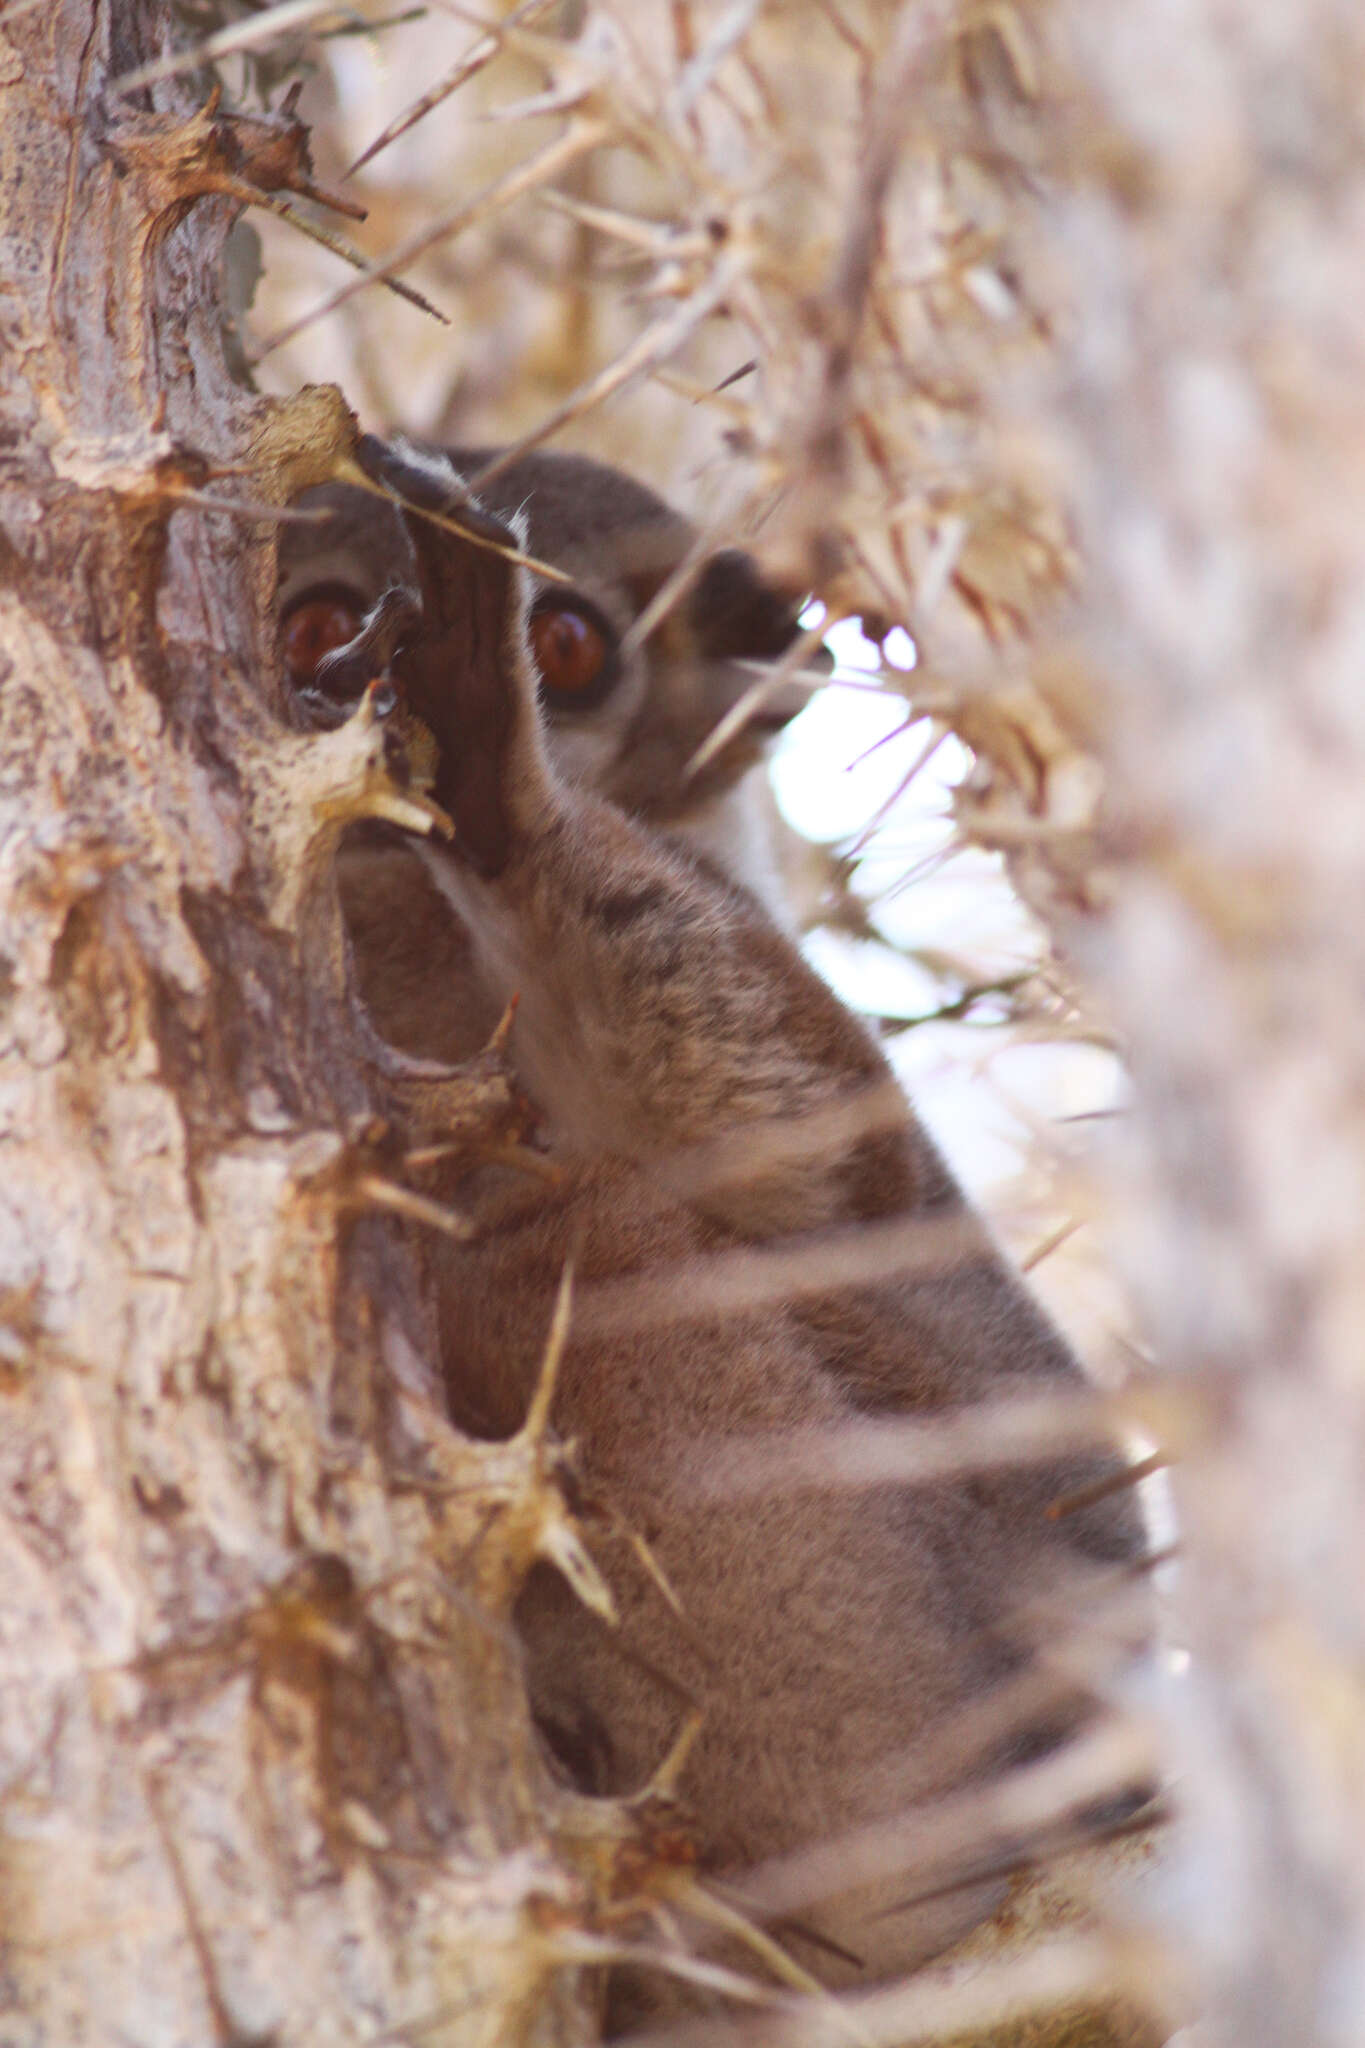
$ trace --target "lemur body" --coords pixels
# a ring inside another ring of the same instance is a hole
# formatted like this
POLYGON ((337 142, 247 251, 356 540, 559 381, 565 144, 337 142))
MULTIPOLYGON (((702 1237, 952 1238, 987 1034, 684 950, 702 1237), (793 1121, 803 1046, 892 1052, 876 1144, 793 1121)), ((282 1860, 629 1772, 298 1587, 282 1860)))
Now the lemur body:
MULTIPOLYGON (((909 1489, 717 1499, 707 1483, 719 1439, 845 1426, 870 1412, 945 1410, 1016 1391, 1081 1391, 1081 1370, 974 1217, 892 1081, 879 1049, 757 903, 623 813, 677 828, 694 744, 686 717, 672 718, 672 773, 631 759, 628 718, 615 745, 575 748, 542 720, 519 572, 415 516, 405 523, 406 578, 420 589, 424 626, 397 671, 440 750, 435 794, 456 820, 456 849, 403 850, 403 898, 387 848, 362 849, 342 876, 365 996, 385 1032, 410 1049, 458 1059, 515 993, 514 1057, 563 1173, 554 1191, 489 1172, 459 1190, 484 1225, 479 1241, 434 1253, 446 1378, 456 1419, 486 1435, 510 1432, 524 1413, 565 1257, 575 1253, 579 1299, 555 1416, 579 1446, 588 1487, 648 1541, 682 1603, 682 1621, 621 1546, 607 1564, 624 1612, 619 1639, 596 1625, 548 1575, 534 1579, 521 1609, 532 1699, 558 1750, 596 1790, 637 1791, 665 1754, 691 1698, 706 1715, 682 1783, 708 1866, 731 1873, 982 1778, 1007 1759, 1057 1740, 1081 1710, 1065 1686, 1022 1726, 970 1737, 962 1715, 1030 1668, 1029 1602, 1139 1556, 1141 1520, 1126 1494, 1054 1524, 1047 1503, 1117 1469, 1109 1452, 909 1489), (718 1259, 794 1256, 803 1284, 729 1312, 709 1293, 718 1259), (870 1278, 843 1263, 858 1229, 902 1231, 899 1261, 870 1278)), ((979 1920, 999 1891, 988 1879, 945 1891, 893 1916, 877 1910, 905 1889, 899 1870, 812 1905, 801 1918, 824 1942, 804 1959, 830 1979, 906 1966, 979 1920)), ((540 458, 534 473, 504 475, 494 513, 531 491, 528 546, 583 576, 596 541, 584 464, 540 458), (548 476, 577 504, 584 565, 547 530, 548 476)), ((458 504, 458 482, 438 460, 378 452, 374 470, 418 505, 458 504)), ((655 587, 690 542, 690 530, 649 499, 654 537, 627 565, 655 587)), ((701 798, 721 807, 749 760, 721 760, 701 798)), ((767 653, 792 629, 767 610, 767 653)))

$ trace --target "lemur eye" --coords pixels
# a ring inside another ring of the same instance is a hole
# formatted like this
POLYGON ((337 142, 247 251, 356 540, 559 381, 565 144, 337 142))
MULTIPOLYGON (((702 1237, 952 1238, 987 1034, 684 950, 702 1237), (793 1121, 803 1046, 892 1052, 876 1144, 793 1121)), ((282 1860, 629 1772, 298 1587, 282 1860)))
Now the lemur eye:
POLYGON ((530 642, 539 669, 544 697, 551 709, 582 710, 599 703, 616 680, 617 664, 614 633, 581 599, 569 604, 559 597, 546 597, 533 612, 529 624, 530 642))
POLYGON ((531 641, 543 683, 548 691, 574 698, 591 688, 600 675, 607 652, 605 640, 596 626, 580 612, 573 609, 559 608, 536 612, 530 623, 531 641))
POLYGON ((358 594, 342 585, 318 588, 300 597, 286 611, 281 622, 280 645, 287 678, 293 689, 310 687, 322 658, 354 638, 366 617, 366 607, 358 594))

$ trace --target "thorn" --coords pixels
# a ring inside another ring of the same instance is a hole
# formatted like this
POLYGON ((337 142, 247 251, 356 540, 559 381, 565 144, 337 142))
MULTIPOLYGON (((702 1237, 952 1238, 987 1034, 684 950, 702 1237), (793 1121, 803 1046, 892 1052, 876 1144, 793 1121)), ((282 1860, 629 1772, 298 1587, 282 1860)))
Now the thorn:
POLYGON ((1040 1830, 1036 1846, 977 1858, 956 1875, 918 1889, 877 1910, 875 1917, 881 1920, 987 1882, 1053 1870, 1068 1856, 1102 1844, 1117 1843, 1154 1833, 1171 1824, 1175 1812, 1163 1794, 1157 1792, 1133 1813, 1106 1825, 1062 1825, 1050 1831, 1040 1830))
POLYGON ((201 1982, 205 2002, 216 2039, 225 2042, 241 2036, 223 1989, 221 1975, 184 1855, 167 1812, 161 1778, 153 1768, 145 1770, 142 1777, 143 1794, 170 1873, 201 1982))
POLYGON ((558 1962, 583 1966, 631 1965, 637 1968, 649 1968, 747 2005, 773 2007, 780 2001, 771 1988, 722 1965, 706 1962, 686 1952, 681 1946, 670 1948, 623 1942, 568 1928, 556 1933, 548 1948, 558 1962))
POLYGON ((865 2048, 874 2048, 873 2039, 821 1983, 793 1959, 782 1946, 737 1908, 729 1905, 687 1871, 665 1872, 659 1887, 668 1899, 696 1918, 730 1936, 761 1961, 782 1984, 818 2002, 850 2040, 865 2048))
POLYGON ((351 299, 369 283, 382 282, 422 254, 555 176, 571 162, 609 139, 612 132, 606 121, 574 120, 557 140, 485 187, 475 195, 410 236, 379 265, 367 268, 365 276, 336 290, 313 309, 277 330, 254 350, 251 360, 256 365, 275 349, 351 299))
POLYGON ((580 108, 596 89, 595 81, 585 80, 577 83, 568 83, 525 98, 500 105, 485 112, 480 118, 487 123, 518 123, 555 114, 570 113, 580 108))
POLYGON ((758 358, 751 358, 736 369, 714 386, 714 394, 718 395, 736 383, 757 371, 759 367, 758 358))
MULTIPOLYGON (((909 767, 902 775, 888 797, 878 806, 863 828, 846 848, 846 858, 855 859, 868 849, 877 832, 926 766, 948 738, 949 728, 945 726, 933 730, 909 767)), ((1034 1256, 1039 1259, 1045 1257, 1052 1246, 1042 1247, 1034 1256)), ((908 730, 904 724, 897 731, 908 730)))
POLYGON ((546 415, 534 430, 512 446, 504 450, 471 480, 471 490, 481 489, 568 424, 601 403, 638 374, 654 367, 674 353, 728 296, 739 273, 739 265, 732 259, 717 264, 709 280, 675 313, 654 323, 596 376, 579 387, 566 401, 546 415))
POLYGON ((447 11, 486 34, 498 34, 504 42, 532 61, 549 68, 558 63, 577 64, 584 70, 595 71, 601 69, 600 61, 585 55, 582 42, 570 42, 558 37, 535 32, 519 21, 520 10, 516 10, 500 22, 493 22, 456 0, 444 0, 447 11))
POLYGON ((738 525, 737 519, 730 519, 698 535, 681 559, 622 637, 618 654, 622 662, 630 661, 660 624, 692 589, 712 556, 733 543, 738 525))
MULTIPOLYGON (((828 687, 836 678, 835 668, 800 667, 784 678, 784 682, 806 687, 814 692, 828 687)), ((773 666, 772 659, 742 656, 729 657, 735 666, 757 678, 763 678, 771 674, 773 666)), ((850 771, 891 738, 907 731, 915 721, 908 720, 891 734, 872 744, 848 766, 850 771)), ((857 679, 837 675, 840 688, 859 689, 857 679)), ((829 620, 823 620, 820 629, 827 637, 830 630, 829 620)), ((886 692, 878 685, 867 693, 885 696, 886 692)))
POLYGON ((1057 1521, 1105 1500, 1140 1483, 1147 1478, 1168 1467, 1173 1461, 1168 1453, 1157 1451, 1092 1485, 1059 1497, 1048 1504, 1044 1514, 1049 1521, 1057 1521))
POLYGON ((536 195, 541 202, 583 225, 659 256, 702 255, 712 246, 704 236, 689 236, 666 221, 655 221, 584 201, 553 188, 545 188, 536 195))
POLYGON ((571 1319, 575 1256, 573 1250, 565 1260, 537 1382, 525 1418, 512 1443, 530 1453, 534 1476, 532 1486, 552 1497, 553 1506, 542 1515, 535 1539, 535 1554, 557 1568, 586 1607, 613 1628, 619 1624, 619 1612, 613 1596, 570 1515, 550 1466, 552 1454, 548 1442, 551 1410, 571 1319))
MULTIPOLYGON (((304 235, 331 251, 354 269, 370 274, 369 260, 351 245, 318 223, 310 221, 287 203, 254 187, 249 187, 246 202, 272 213, 304 235)), ((451 320, 422 294, 401 279, 377 276, 377 282, 445 326, 451 326, 451 320)), ((365 218, 363 211, 354 217, 365 218)))
POLYGON ((571 1314, 574 1278, 574 1255, 571 1251, 564 1263, 549 1331, 535 1390, 519 1435, 531 1446, 540 1445, 548 1429, 551 1408, 559 1371, 568 1336, 571 1314))
POLYGON ((404 1155, 403 1165, 410 1171, 419 1171, 439 1164, 452 1157, 471 1156, 473 1164, 500 1166, 524 1172, 552 1186, 561 1185, 564 1177, 562 1167, 529 1146, 509 1141, 471 1147, 467 1142, 452 1141, 418 1148, 404 1155))
POLYGON ((506 1051, 520 1000, 520 991, 514 991, 510 997, 503 1014, 489 1039, 485 1052, 502 1056, 506 1051))
POLYGON ((1020 1271, 1025 1274, 1032 1272, 1084 1226, 1084 1218, 1072 1218, 1065 1221, 1043 1239, 1020 1263, 1020 1271))
MULTIPOLYGON (((381 787, 370 790, 363 807, 352 814, 389 822, 403 830, 427 836, 434 832, 451 842, 455 835, 454 823, 440 805, 419 791, 406 792, 381 787)), ((382 683, 371 683, 370 690, 389 687, 382 683)))
POLYGON ((253 521, 310 526, 324 524, 333 516, 326 508, 313 509, 278 506, 251 499, 232 500, 219 498, 195 488, 165 488, 163 495, 174 498, 176 502, 253 521))
POLYGON ((641 1533, 622 1523, 620 1528, 651 1581, 656 1587, 677 1619, 687 1627, 690 1634, 696 1637, 681 1600, 646 1539, 641 1533))
POLYGON ((490 1145, 479 1154, 481 1162, 509 1167, 540 1179, 550 1186, 560 1186, 564 1179, 564 1169, 552 1159, 524 1144, 509 1141, 490 1145))
POLYGON ((703 1708, 693 1708, 687 1713, 680 1731, 646 1786, 630 1803, 635 1804, 651 1798, 677 1802, 677 1786, 692 1750, 704 1724, 705 1716, 703 1708))
POLYGON ((536 1554, 559 1570, 582 1603, 613 1629, 619 1625, 619 1612, 610 1589, 571 1523, 562 1515, 545 1522, 537 1541, 536 1554))
POLYGON ((691 781, 745 726, 754 713, 778 687, 785 683, 790 675, 804 666, 807 656, 822 644, 828 626, 823 618, 819 624, 808 629, 795 640, 787 651, 721 718, 684 767, 684 782, 691 781))
POLYGON ((712 1670, 717 1668, 716 1660, 691 1622, 680 1598, 645 1537, 631 1526, 617 1508, 608 1500, 596 1495, 588 1495, 586 1505, 590 1511, 603 1517, 613 1532, 625 1540, 634 1552, 644 1571, 678 1621, 699 1659, 712 1670))
POLYGON ((293 192, 359 223, 368 219, 368 209, 356 202, 336 193, 308 178, 300 178, 287 188, 293 192))
POLYGON ((386 1210, 431 1227, 456 1241, 467 1242, 476 1235, 473 1224, 455 1211, 396 1183, 373 1174, 363 1174, 353 1182, 349 1206, 368 1206, 386 1210))
POLYGON ((547 11, 555 0, 523 0, 523 4, 513 10, 506 23, 490 24, 485 34, 469 47, 448 73, 385 128, 379 136, 351 164, 344 175, 350 178, 375 158, 380 152, 407 132, 444 100, 492 61, 506 45, 506 28, 534 20, 547 11))
POLYGON ((423 506, 376 482, 351 457, 343 457, 337 462, 334 472, 337 480, 362 489, 391 503, 400 505, 406 513, 425 519, 432 524, 535 574, 549 582, 567 585, 573 580, 566 572, 480 531, 476 524, 462 522, 423 506))

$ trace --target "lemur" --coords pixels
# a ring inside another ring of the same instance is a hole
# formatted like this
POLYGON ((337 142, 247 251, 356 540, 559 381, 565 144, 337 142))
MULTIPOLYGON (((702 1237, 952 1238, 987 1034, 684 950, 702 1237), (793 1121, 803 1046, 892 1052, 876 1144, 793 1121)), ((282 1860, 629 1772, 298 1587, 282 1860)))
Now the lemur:
MULTIPOLYGON (((688 770, 695 753, 753 682, 752 663, 784 652, 799 630, 791 604, 759 576, 749 555, 726 549, 709 562, 684 603, 637 649, 627 641, 634 621, 690 548, 695 529, 652 492, 621 472, 580 456, 542 452, 525 456, 504 473, 487 502, 500 515, 526 507, 532 551, 570 579, 566 584, 535 580, 528 625, 554 757, 560 772, 670 835, 757 894, 777 920, 787 922, 779 822, 761 763, 766 744, 808 701, 809 684, 783 683, 698 773, 688 770)), ((349 842, 339 875, 363 990, 383 1030, 404 1049, 448 1059, 477 1051, 496 1021, 453 956, 413 983, 406 956, 416 897, 430 892, 411 849, 374 834, 349 842)), ((280 543, 277 593, 286 676, 296 689, 308 686, 322 656, 350 639, 381 592, 412 577, 411 548, 397 511, 356 486, 323 486, 305 494, 300 506, 331 513, 324 527, 287 527, 280 543)), ((431 915, 426 934, 453 954, 461 946, 459 926, 431 915)), ((462 448, 449 457, 458 470, 476 472, 494 451, 462 448)))
MULTIPOLYGON (((1029 1391, 1082 1397, 1085 1375, 964 1199, 895 1083, 881 1051, 763 906, 773 876, 744 864, 756 844, 747 782, 765 735, 751 730, 718 754, 696 786, 685 773, 699 740, 751 679, 737 660, 777 655, 798 630, 792 607, 738 554, 713 562, 670 622, 627 659, 620 650, 633 618, 694 542, 693 529, 640 485, 579 457, 531 455, 506 468, 482 500, 482 524, 570 575, 569 586, 543 582, 420 515, 468 511, 458 469, 479 467, 483 450, 444 456, 362 442, 364 464, 409 510, 329 486, 330 528, 292 530, 281 556, 282 641, 294 685, 324 691, 365 641, 364 613, 388 584, 406 586, 414 619, 392 671, 437 748, 434 795, 455 822, 454 844, 365 836, 341 859, 340 882, 364 999, 383 1034, 405 1049, 454 1061, 474 1051, 513 995, 512 1058, 560 1175, 554 1186, 485 1168, 456 1190, 479 1236, 431 1247, 446 1383, 455 1420, 485 1437, 510 1434, 524 1415, 565 1259, 577 1265, 576 1309, 554 1411, 594 1493, 647 1542, 682 1611, 617 1547, 607 1560, 623 1616, 613 1635, 546 1570, 534 1575, 519 1609, 532 1702, 553 1752, 587 1790, 630 1794, 649 1781, 693 1700, 703 1719, 679 1785, 706 1869, 727 1876, 958 1789, 1061 1743, 1087 1711, 1071 1682, 1043 1683, 1020 1716, 971 1716, 1037 1675, 1035 1604, 1138 1567, 1142 1521, 1112 1448, 919 1485, 729 1496, 713 1484, 719 1447, 844 1428, 876 1415, 941 1413, 1029 1391), (1059 1521, 1053 1503, 1100 1495, 1059 1521)), ((939 1951, 994 1907, 995 1877, 939 1888, 903 1908, 904 1877, 893 1871, 808 1902, 796 1940, 808 1967, 830 1983, 886 1974, 939 1951)), ((791 697, 768 707, 769 730, 796 708, 791 697)))

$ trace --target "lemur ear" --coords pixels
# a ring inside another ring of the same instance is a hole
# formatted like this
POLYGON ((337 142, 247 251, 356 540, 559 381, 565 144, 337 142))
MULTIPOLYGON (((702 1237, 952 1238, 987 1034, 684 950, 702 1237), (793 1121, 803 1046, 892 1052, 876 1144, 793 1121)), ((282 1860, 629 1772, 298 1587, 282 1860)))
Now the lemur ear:
POLYGON ((764 579, 752 557, 740 550, 728 549, 713 555, 695 584, 688 602, 688 616, 699 651, 712 658, 773 658, 782 654, 801 633, 798 609, 790 598, 764 579))

